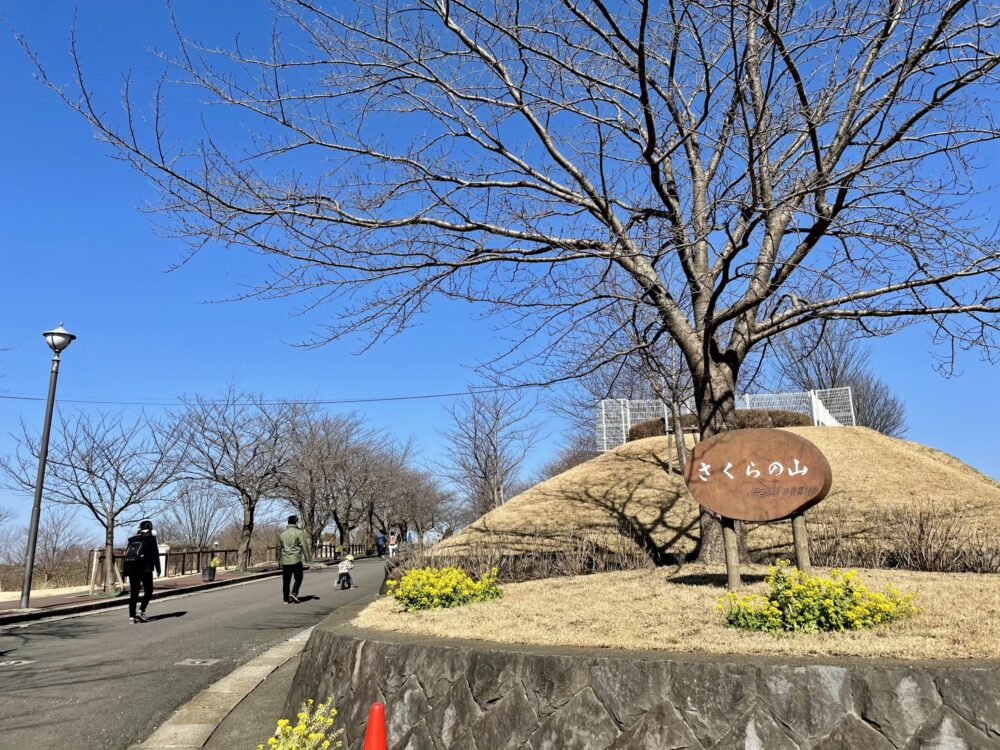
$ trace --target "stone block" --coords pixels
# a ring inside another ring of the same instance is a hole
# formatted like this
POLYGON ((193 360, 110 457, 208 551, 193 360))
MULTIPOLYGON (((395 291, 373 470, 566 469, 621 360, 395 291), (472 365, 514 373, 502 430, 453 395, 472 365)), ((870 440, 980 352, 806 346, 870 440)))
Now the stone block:
POLYGON ((402 740, 399 744, 393 744, 393 748, 399 748, 399 750, 439 750, 439 745, 434 742, 428 727, 426 721, 420 721, 402 740))
POLYGON ((1000 667, 965 668, 937 669, 937 684, 944 702, 967 721, 990 737, 1000 738, 1000 667))
POLYGON ((528 747, 532 750, 591 750, 595 748, 605 748, 620 734, 617 726, 609 714, 597 699, 592 689, 587 687, 574 696, 546 719, 529 738, 528 747))
POLYGON ((519 674, 521 663, 520 655, 500 651, 474 650, 469 653, 468 680, 474 699, 485 710, 489 704, 496 702, 514 686, 520 684, 519 674))
POLYGON ((636 723, 647 711, 670 697, 672 666, 669 662, 658 660, 641 661, 630 659, 602 659, 594 662, 591 668, 590 680, 597 697, 621 726, 627 728, 636 723))
POLYGON ((996 750, 1000 750, 1000 742, 989 738, 950 709, 944 708, 907 746, 907 750, 996 750))
POLYGON ((756 670, 753 666, 710 661, 689 663, 677 662, 671 664, 671 702, 700 741, 707 745, 727 733, 739 717, 748 711, 756 700, 757 688, 756 670))
POLYGON ((892 750, 893 746, 885 737, 857 716, 852 714, 844 717, 838 725, 824 738, 812 746, 813 750, 892 750))
POLYGON ((621 735, 609 746, 608 750, 703 750, 704 747, 685 722, 680 713, 666 701, 649 710, 641 720, 621 735))
POLYGON ((411 674, 406 676, 392 698, 387 697, 386 708, 386 725, 388 737, 401 738, 407 735, 416 725, 425 720, 430 712, 430 707, 420 684, 415 675, 411 674))
POLYGON ((567 702, 591 683, 588 661, 582 658, 544 655, 524 655, 521 660, 520 679, 525 688, 528 699, 540 719, 545 717, 567 702))
POLYGON ((462 734, 468 734, 470 729, 482 716, 483 711, 475 701, 466 679, 460 679, 452 687, 448 693, 443 696, 431 710, 428 720, 428 725, 434 737, 440 740, 442 747, 449 748, 462 734))
POLYGON ((761 666, 759 687, 761 699, 770 709, 775 720, 792 731, 793 736, 803 745, 805 740, 824 736, 852 710, 851 684, 848 669, 826 665, 808 666, 761 666))
POLYGON ((903 747, 918 730, 932 717, 941 705, 940 697, 929 672, 923 669, 884 666, 886 667, 859 670, 854 677, 857 710, 861 717, 875 727, 897 748, 903 747))
POLYGON ((526 740, 536 729, 538 725, 537 717, 528 700, 523 686, 518 682, 500 699, 486 707, 484 714, 472 728, 472 734, 478 747, 490 750, 512 750, 523 747, 526 740))
POLYGON ((778 725, 766 710, 759 706, 740 718, 728 733, 712 746, 712 750, 799 750, 801 746, 794 741, 783 728, 778 725))

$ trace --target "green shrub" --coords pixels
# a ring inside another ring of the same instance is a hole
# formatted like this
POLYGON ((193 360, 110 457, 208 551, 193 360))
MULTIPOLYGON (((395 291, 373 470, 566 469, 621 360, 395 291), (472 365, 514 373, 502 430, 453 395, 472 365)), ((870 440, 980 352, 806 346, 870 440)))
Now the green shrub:
POLYGON ((490 572, 482 575, 477 582, 462 568, 449 566, 440 568, 429 567, 409 569, 399 581, 390 580, 386 582, 387 592, 408 611, 453 607, 472 602, 485 601, 502 597, 502 591, 497 582, 497 569, 493 568, 490 572))
POLYGON ((258 744, 258 750, 331 750, 342 747, 342 741, 338 737, 343 733, 343 729, 332 730, 337 711, 332 706, 332 697, 314 707, 314 703, 311 699, 305 703, 297 715, 297 723, 293 726, 287 718, 279 720, 275 734, 267 740, 266 744, 258 744))
POLYGON ((771 591, 765 596, 755 594, 741 595, 731 592, 719 600, 718 607, 724 614, 725 625, 746 630, 769 632, 792 631, 816 632, 853 630, 878 626, 915 613, 914 593, 903 594, 890 587, 883 592, 873 592, 857 579, 857 571, 840 572, 834 569, 830 578, 808 575, 781 560, 770 568, 765 580, 771 591))

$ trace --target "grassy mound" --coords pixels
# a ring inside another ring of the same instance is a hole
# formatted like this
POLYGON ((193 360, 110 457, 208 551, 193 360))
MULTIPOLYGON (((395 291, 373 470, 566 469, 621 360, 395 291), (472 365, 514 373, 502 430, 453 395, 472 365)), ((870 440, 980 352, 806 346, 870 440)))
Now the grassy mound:
MULTIPOLYGON (((693 552, 698 538, 697 507, 677 471, 676 457, 667 438, 655 437, 631 442, 527 490, 435 547, 435 553, 449 556, 476 555, 484 549, 501 549, 512 555, 555 552, 579 545, 579 540, 610 555, 634 554, 643 549, 658 564, 693 552)), ((986 533, 1000 525, 1000 484, 950 456, 916 443, 888 437, 867 428, 786 428, 814 443, 826 455, 833 470, 833 486, 827 498, 806 514, 815 545, 824 540, 855 541, 877 547, 894 532, 886 514, 930 511, 950 517, 954 533, 986 533)), ((751 528, 749 539, 750 554, 762 559, 789 552, 792 537, 788 523, 774 523, 751 528)))
MULTIPOLYGON (((383 598, 366 607, 352 622, 356 626, 385 631, 505 643, 725 654, 748 654, 882 657, 906 659, 967 658, 1000 659, 1000 575, 915 573, 911 571, 861 570, 862 581, 879 590, 887 586, 917 593, 918 613, 885 627, 840 633, 800 633, 792 635, 754 633, 726 627, 714 604, 724 593, 725 572, 689 565, 672 577, 663 570, 623 571, 584 576, 539 580, 505 585, 503 599, 446 610, 406 613, 391 599, 383 598)), ((762 566, 744 567, 745 593, 764 593, 762 566)))

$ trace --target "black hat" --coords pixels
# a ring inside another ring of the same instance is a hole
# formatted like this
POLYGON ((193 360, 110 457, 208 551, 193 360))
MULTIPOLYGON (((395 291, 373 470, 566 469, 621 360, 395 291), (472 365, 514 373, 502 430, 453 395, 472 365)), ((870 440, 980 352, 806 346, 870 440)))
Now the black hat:
POLYGON ((288 524, 291 525, 295 525, 299 522, 299 518, 298 516, 293 514, 288 517, 288 524))
POLYGON ((139 524, 139 531, 152 531, 153 527, 152 521, 148 519, 143 519, 139 524))

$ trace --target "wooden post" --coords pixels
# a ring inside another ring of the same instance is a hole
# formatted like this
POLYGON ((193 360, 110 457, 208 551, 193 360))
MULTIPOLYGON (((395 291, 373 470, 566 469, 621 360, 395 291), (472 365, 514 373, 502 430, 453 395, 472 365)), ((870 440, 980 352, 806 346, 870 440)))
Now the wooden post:
POLYGON ((804 514, 800 513, 796 513, 791 518, 793 537, 793 542, 797 568, 808 575, 812 574, 811 562, 809 551, 809 542, 807 529, 804 514))
POLYGON ((738 542, 734 519, 723 517, 722 522, 724 542, 725 557, 727 572, 728 586, 729 590, 734 591, 742 587, 739 566, 738 542))

